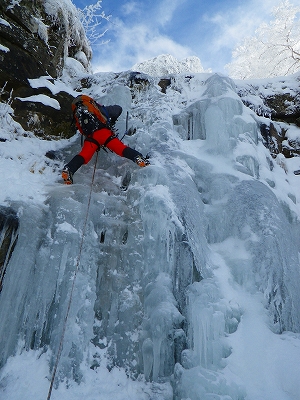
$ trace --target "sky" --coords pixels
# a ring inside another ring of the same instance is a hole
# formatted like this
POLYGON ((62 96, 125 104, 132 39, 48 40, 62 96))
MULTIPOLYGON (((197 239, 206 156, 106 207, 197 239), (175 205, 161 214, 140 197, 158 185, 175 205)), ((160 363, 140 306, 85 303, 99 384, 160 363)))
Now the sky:
MULTIPOLYGON (((170 54, 180 60, 190 56, 198 56, 205 70, 210 69, 214 72, 226 73, 225 65, 231 61, 232 51, 245 37, 253 36, 260 23, 269 22, 272 18, 271 9, 282 2, 282 0, 130 0, 102 0, 102 10, 107 15, 111 15, 110 21, 101 25, 102 30, 109 29, 102 39, 109 40, 110 43, 93 45, 93 58, 92 63, 94 72, 101 72, 111 71, 118 72, 130 69, 135 64, 152 58, 162 54, 170 54)), ((95 4, 97 0, 71 0, 79 8, 83 8, 87 5, 95 4)), ((293 5, 300 5, 300 0, 289 0, 293 5)))

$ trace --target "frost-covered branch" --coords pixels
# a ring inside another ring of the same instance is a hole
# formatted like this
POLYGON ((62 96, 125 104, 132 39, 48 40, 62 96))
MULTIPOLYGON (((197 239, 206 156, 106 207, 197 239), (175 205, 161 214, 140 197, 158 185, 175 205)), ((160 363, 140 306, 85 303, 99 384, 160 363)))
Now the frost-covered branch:
POLYGON ((264 23, 255 31, 255 36, 244 39, 243 43, 233 51, 233 61, 226 66, 230 76, 237 79, 257 78, 261 78, 292 74, 300 70, 300 20, 299 22, 300 7, 292 5, 289 0, 285 0, 271 11, 275 19, 268 24, 264 23))
POLYGON ((103 37, 107 31, 107 29, 99 33, 99 28, 103 20, 109 21, 110 15, 107 16, 104 11, 100 11, 102 8, 101 4, 103 0, 99 0, 95 3, 85 7, 84 9, 78 9, 79 15, 80 20, 83 26, 90 44, 103 44, 106 42, 101 39, 101 43, 96 43, 103 37))

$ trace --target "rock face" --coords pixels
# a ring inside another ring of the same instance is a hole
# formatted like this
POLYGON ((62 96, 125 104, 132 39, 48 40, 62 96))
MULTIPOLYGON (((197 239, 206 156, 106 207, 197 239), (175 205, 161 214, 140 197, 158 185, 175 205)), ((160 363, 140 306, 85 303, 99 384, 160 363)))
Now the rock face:
POLYGON ((293 123, 299 127, 300 127, 300 108, 298 99, 299 93, 296 93, 296 96, 289 93, 284 94, 276 94, 269 96, 264 99, 266 106, 272 110, 271 118, 276 121, 283 121, 289 123, 293 123))
POLYGON ((24 129, 33 131, 36 135, 50 137, 54 136, 67 137, 70 118, 70 110, 69 106, 72 96, 64 92, 53 94, 47 89, 36 89, 31 87, 28 79, 34 79, 42 76, 59 77, 64 67, 67 57, 72 57, 78 60, 84 69, 89 70, 89 64, 91 57, 91 51, 83 28, 77 16, 77 10, 70 0, 65 0, 61 2, 54 2, 50 0, 26 0, 14 3, 10 0, 1 0, 0 7, 0 101, 10 101, 15 113, 15 120, 20 123, 24 129), (31 101, 22 102, 17 98, 25 98, 41 94, 57 99, 60 106, 55 108, 31 101))
MULTIPOLYGON (((263 137, 272 156, 275 157, 279 154, 283 154, 285 158, 298 157, 300 154, 300 144, 298 140, 292 140, 286 136, 286 130, 279 125, 277 127, 275 123, 270 122, 269 126, 261 125, 261 132, 263 137)), ((276 94, 274 95, 263 98, 265 104, 271 111, 270 116, 272 121, 281 121, 290 124, 294 124, 300 128, 300 111, 298 103, 297 96, 289 94, 276 94)))
POLYGON ((16 213, 13 209, 6 207, 0 207, 0 292, 2 289, 2 282, 6 271, 7 265, 12 253, 16 243, 18 235, 19 222, 18 217, 16 213))
MULTIPOLYGON (((267 85, 263 80, 259 86, 258 81, 245 81, 239 89, 238 87, 238 93, 245 105, 250 108, 260 117, 267 117, 269 122, 264 122, 260 124, 260 129, 265 145, 269 150, 273 158, 282 153, 286 158, 299 157, 300 153, 300 143, 298 139, 291 139, 286 134, 288 125, 294 125, 300 128, 300 108, 298 99, 300 94, 299 85, 294 86, 294 82, 289 80, 289 77, 282 77, 283 78, 271 80, 267 85)), ((299 73, 295 80, 300 81, 299 73)), ((291 79, 295 79, 294 75, 291 79)))

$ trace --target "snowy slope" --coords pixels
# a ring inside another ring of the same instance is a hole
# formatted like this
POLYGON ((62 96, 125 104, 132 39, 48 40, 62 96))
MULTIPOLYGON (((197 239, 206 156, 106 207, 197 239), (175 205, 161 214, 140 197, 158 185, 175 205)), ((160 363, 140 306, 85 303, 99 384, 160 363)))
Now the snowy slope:
MULTIPOLYGON (((137 127, 137 133, 123 141, 144 153, 151 152, 151 166, 140 170, 132 162, 103 151, 99 153, 82 253, 56 381, 51 399, 147 399, 298 400, 300 391, 299 377, 300 335, 299 262, 298 258, 300 202, 299 178, 292 173, 299 165, 298 159, 272 159, 262 143, 258 128, 259 118, 242 104, 233 82, 226 77, 205 73, 174 75, 166 94, 161 93, 157 78, 148 76, 147 81, 134 80, 130 71, 119 74, 96 74, 89 92, 106 103, 120 103, 124 109, 118 129, 124 131, 126 110, 130 110, 130 125, 137 127), (125 180, 130 182, 126 191, 120 189, 125 180)), ((20 233, 18 243, 8 268, 0 298, 0 357, 0 396, 2 400, 46 399, 60 340, 80 245, 90 189, 94 160, 74 175, 75 183, 72 187, 62 186, 59 172, 63 165, 80 147, 79 138, 57 142, 44 142, 23 131, 9 116, 7 105, 1 104, 0 154, 1 176, 1 204, 16 208, 20 217, 20 233), (55 161, 44 156, 47 151, 56 151, 55 161)), ((285 126, 295 137, 299 129, 285 126)), ((76 87, 77 81, 65 78, 69 85, 76 87)))

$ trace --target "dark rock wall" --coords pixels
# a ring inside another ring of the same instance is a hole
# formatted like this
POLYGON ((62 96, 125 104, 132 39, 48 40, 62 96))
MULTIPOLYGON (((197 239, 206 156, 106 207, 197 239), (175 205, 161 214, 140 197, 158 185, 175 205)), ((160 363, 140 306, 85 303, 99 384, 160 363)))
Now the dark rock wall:
POLYGON ((31 87, 28 79, 38 78, 42 76, 49 76, 53 78, 58 78, 64 68, 66 57, 74 57, 80 53, 86 56, 81 59, 87 59, 84 68, 88 69, 92 54, 83 28, 78 20, 75 6, 70 2, 70 8, 58 8, 56 12, 50 15, 47 9, 47 0, 22 0, 19 4, 11 5, 11 0, 1 0, 0 5, 0 56, 0 101, 10 101, 14 112, 15 120, 21 124, 25 130, 31 130, 38 136, 47 138, 58 137, 71 137, 70 126, 70 102, 73 97, 63 91, 54 96, 47 88, 35 89, 31 87), (39 94, 43 94, 56 99, 60 105, 60 110, 37 102, 21 102, 18 97, 24 98, 39 94))
MULTIPOLYGON (((263 138, 264 144, 269 150, 274 159, 279 154, 283 154, 285 158, 300 157, 300 140, 296 139, 291 140, 286 136, 287 130, 286 128, 290 124, 300 127, 300 105, 299 101, 300 95, 300 86, 288 89, 290 83, 287 76, 286 83, 283 77, 281 83, 286 92, 276 93, 276 88, 272 88, 273 94, 267 94, 268 90, 268 85, 264 92, 261 87, 249 84, 247 89, 244 87, 237 91, 244 104, 255 112, 260 117, 266 117, 266 121, 260 124, 260 130, 263 138), (260 98, 261 102, 259 106, 251 102, 251 95, 255 98, 260 98), (286 127, 280 123, 287 124, 286 127)), ((296 80, 300 81, 300 76, 296 80)))
POLYGON ((0 209, 0 292, 2 289, 2 284, 8 263, 18 238, 19 219, 15 211, 9 207, 5 207, 1 206, 0 209))

